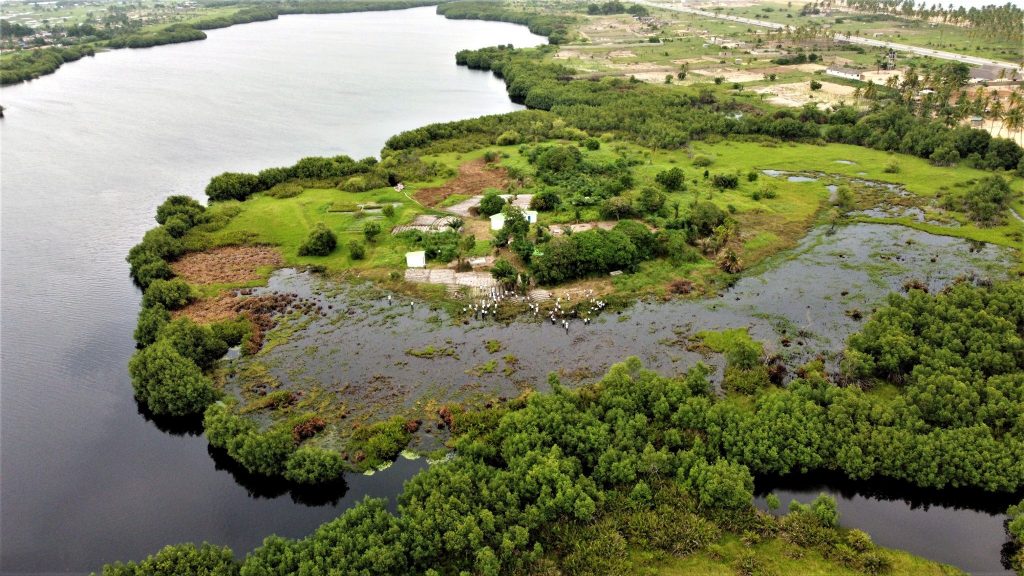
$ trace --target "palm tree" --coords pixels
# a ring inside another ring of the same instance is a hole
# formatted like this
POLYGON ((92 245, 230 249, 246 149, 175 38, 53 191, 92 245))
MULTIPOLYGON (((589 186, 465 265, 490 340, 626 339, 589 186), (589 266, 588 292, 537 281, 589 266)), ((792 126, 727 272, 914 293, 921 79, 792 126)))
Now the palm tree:
POLYGON ((996 120, 999 120, 1000 126, 996 134, 998 138, 1004 128, 1004 119, 1003 114, 1004 108, 1001 99, 996 95, 989 109, 993 127, 996 120))

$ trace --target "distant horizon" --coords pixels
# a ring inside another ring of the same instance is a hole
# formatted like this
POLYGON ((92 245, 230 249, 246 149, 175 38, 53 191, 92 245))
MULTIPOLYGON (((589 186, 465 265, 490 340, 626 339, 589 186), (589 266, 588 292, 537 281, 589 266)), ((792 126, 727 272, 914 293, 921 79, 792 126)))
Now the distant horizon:
MULTIPOLYGON (((943 1, 941 2, 937 1, 931 2, 926 2, 930 7, 933 3, 945 6, 952 4, 957 7, 962 6, 966 8, 976 7, 977 8, 990 5, 1002 6, 1008 4, 1024 8, 1024 0, 1010 0, 999 2, 988 0, 967 0, 943 1)), ((32 3, 31 0, 0 0, 0 4, 19 3, 32 3)), ((36 3, 41 4, 49 4, 56 3, 56 0, 44 0, 36 3)), ((108 2, 103 3, 116 3, 116 0, 112 0, 108 2)), ((921 0, 916 0, 915 4, 919 4, 921 0)), ((807 0, 806 4, 812 0, 807 0)), ((624 0, 628 3, 629 0, 624 0)))

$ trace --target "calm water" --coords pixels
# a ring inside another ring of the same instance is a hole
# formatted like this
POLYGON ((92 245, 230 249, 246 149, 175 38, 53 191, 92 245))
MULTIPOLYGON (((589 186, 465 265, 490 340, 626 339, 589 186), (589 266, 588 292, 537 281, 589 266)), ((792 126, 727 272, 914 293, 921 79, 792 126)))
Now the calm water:
MULTIPOLYGON (((358 157, 377 153, 388 135, 426 123, 513 110, 500 82, 487 74, 454 67, 453 54, 458 49, 504 43, 527 45, 543 41, 520 27, 495 23, 445 21, 428 8, 389 13, 285 17, 280 20, 215 31, 203 42, 136 51, 122 50, 73 63, 54 75, 0 92, 8 117, 0 123, 2 173, 1 380, 0 571, 4 574, 83 573, 115 559, 139 558, 170 542, 209 540, 245 553, 271 532, 299 537, 365 495, 393 496, 423 462, 402 460, 374 477, 349 476, 345 485, 324 493, 298 492, 242 474, 188 427, 169 428, 138 413, 126 374, 139 295, 128 279, 123 256, 152 223, 153 208, 169 194, 200 194, 209 177, 225 170, 252 170, 291 163, 305 155, 347 154, 358 157)), ((924 494, 859 484, 855 490, 828 479, 814 482, 786 480, 776 489, 782 496, 816 494, 821 487, 840 498, 846 524, 865 528, 882 544, 898 546, 978 572, 1000 572, 998 550, 1003 540, 999 507, 924 494)), ((773 306, 798 325, 809 320, 805 312, 784 308, 777 290, 747 281, 741 288, 752 303, 773 306)), ((634 322, 600 324, 610 339, 635 334, 656 342, 648 324, 639 323, 660 313, 644 305, 633 311, 634 322)), ((725 325, 750 317, 742 302, 724 303, 717 318, 725 325)), ((828 307, 848 304, 807 292, 828 307)), ((552 333, 549 344, 553 351, 567 342, 552 333)))
MULTIPOLYGON (((444 20, 425 8, 398 12, 319 16, 288 16, 276 21, 212 31, 207 41, 143 50, 120 50, 79 61, 30 84, 3 89, 0 101, 7 109, 2 125, 2 490, 2 573, 81 573, 116 559, 139 558, 171 542, 210 540, 244 553, 272 531, 295 536, 306 534, 363 494, 392 495, 419 464, 404 462, 378 477, 350 477, 347 496, 335 506, 308 507, 270 485, 239 484, 210 457, 204 437, 164 433, 137 413, 126 371, 139 295, 128 279, 124 254, 153 223, 153 209, 169 194, 200 195, 209 177, 226 170, 250 170, 292 163, 305 155, 376 155, 389 135, 427 123, 514 111, 501 82, 488 74, 454 66, 456 50, 505 43, 536 45, 544 40, 510 24, 444 20)), ((302 502, 317 503, 317 496, 295 495, 302 502)))

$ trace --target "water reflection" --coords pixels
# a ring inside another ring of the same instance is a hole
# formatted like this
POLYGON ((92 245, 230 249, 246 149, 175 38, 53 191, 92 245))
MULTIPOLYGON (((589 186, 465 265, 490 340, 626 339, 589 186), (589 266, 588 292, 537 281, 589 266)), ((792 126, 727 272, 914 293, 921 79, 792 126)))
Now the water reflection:
POLYGON ((329 505, 336 506, 349 490, 348 484, 343 477, 333 482, 312 486, 306 486, 290 482, 281 477, 270 477, 251 473, 230 457, 224 449, 208 446, 207 450, 217 470, 228 472, 237 484, 245 488, 253 499, 273 499, 288 494, 294 503, 312 507, 329 505))

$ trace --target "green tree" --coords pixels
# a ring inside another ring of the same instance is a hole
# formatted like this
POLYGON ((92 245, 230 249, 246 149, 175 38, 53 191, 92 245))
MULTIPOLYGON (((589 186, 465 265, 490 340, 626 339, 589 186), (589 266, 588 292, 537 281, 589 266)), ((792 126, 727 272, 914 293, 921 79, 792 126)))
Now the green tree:
POLYGON ((375 243, 377 238, 381 232, 381 226, 376 222, 367 222, 364 226, 363 230, 365 239, 369 243, 375 243))
POLYGON ((138 345, 143 347, 148 346, 154 343, 161 328, 167 324, 170 320, 170 313, 161 305, 157 304, 149 307, 143 307, 139 312, 137 325, 134 332, 134 338, 138 345))
POLYGON ((142 303, 143 307, 149 307, 158 305, 168 310, 174 310, 183 307, 193 300, 193 295, 190 287, 186 282, 178 278, 168 280, 158 279, 152 281, 144 292, 142 303))
POLYGON ((479 211, 482 216, 488 217, 501 212, 505 205, 505 200, 496 192, 492 191, 485 194, 481 200, 479 207, 479 211))
POLYGON ((298 252, 299 256, 325 256, 333 252, 337 244, 337 238, 334 232, 328 228, 322 223, 318 223, 310 233, 305 242, 299 247, 298 252))
POLYGON ((152 345, 135 353, 129 364, 129 371, 136 397, 148 407, 154 414, 177 416, 183 416, 202 412, 216 397, 211 381, 203 375, 198 366, 192 361, 178 352, 169 342, 159 340, 152 345))

